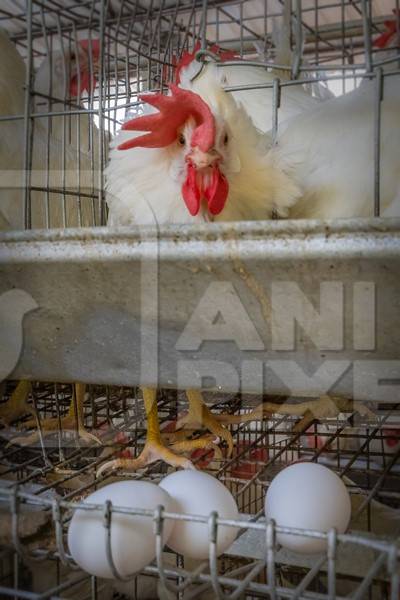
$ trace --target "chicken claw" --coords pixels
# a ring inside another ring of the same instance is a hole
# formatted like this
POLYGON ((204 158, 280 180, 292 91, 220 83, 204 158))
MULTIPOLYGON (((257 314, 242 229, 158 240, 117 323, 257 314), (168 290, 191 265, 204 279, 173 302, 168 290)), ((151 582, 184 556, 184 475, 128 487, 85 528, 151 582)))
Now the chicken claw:
POLYGON ((318 398, 298 403, 280 403, 266 402, 259 405, 253 410, 248 413, 240 415, 216 415, 216 419, 221 422, 231 424, 239 424, 251 421, 262 420, 274 414, 297 416, 302 417, 293 427, 293 432, 301 432, 307 429, 314 420, 318 420, 337 417, 342 412, 351 412, 355 411, 369 420, 375 420, 376 416, 364 403, 334 396, 325 395, 318 398))
POLYGON ((211 412, 204 402, 200 391, 196 390, 187 390, 186 392, 189 403, 189 412, 178 420, 176 427, 176 429, 182 429, 183 427, 187 427, 193 429, 205 428, 217 437, 226 442, 228 449, 228 458, 233 453, 233 439, 231 434, 219 421, 211 412))
POLYGON ((133 471, 143 468, 159 460, 161 460, 173 467, 187 469, 195 469, 193 463, 187 458, 178 456, 171 450, 164 446, 160 441, 147 440, 143 450, 138 458, 120 458, 105 462, 97 471, 96 476, 98 477, 111 474, 118 470, 133 471))
POLYGON ((192 452, 196 450, 214 450, 214 454, 216 458, 222 460, 222 454, 221 450, 218 445, 221 439, 212 435, 205 435, 196 439, 188 440, 184 440, 178 441, 172 444, 171 448, 176 452, 181 453, 187 453, 192 452))

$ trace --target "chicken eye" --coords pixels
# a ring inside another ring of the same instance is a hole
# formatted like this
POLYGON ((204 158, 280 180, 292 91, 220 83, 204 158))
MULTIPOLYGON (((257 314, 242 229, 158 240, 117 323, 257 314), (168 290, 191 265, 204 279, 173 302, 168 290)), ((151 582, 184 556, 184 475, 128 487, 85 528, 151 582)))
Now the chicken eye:
POLYGON ((223 140, 223 144, 226 145, 228 144, 229 138, 227 133, 225 133, 223 140))
POLYGON ((179 145, 184 146, 185 146, 186 142, 184 135, 181 133, 178 138, 178 141, 179 145))

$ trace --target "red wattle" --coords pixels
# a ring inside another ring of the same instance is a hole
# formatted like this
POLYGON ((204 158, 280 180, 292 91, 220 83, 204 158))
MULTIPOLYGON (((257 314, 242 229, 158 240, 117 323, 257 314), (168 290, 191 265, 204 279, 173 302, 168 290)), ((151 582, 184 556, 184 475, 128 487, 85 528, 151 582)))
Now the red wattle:
POLYGON ((185 181, 182 186, 182 195, 189 212, 192 216, 196 216, 198 214, 200 207, 200 191, 197 185, 196 178, 196 171, 193 165, 189 163, 187 167, 187 176, 185 181))
POLYGON ((213 170, 211 183, 204 191, 204 195, 208 203, 208 209, 212 215, 217 215, 223 210, 229 191, 229 185, 226 177, 222 174, 217 166, 213 170))
MULTIPOLYGON (((94 73, 90 74, 90 69, 89 52, 92 56, 93 68, 98 64, 100 53, 100 39, 94 39, 90 40, 85 38, 78 43, 81 48, 80 52, 82 52, 80 60, 80 75, 81 93, 86 91, 90 93, 95 89, 97 81, 96 75, 94 73)), ((70 80, 70 93, 71 97, 78 97, 78 75, 73 75, 70 80)))

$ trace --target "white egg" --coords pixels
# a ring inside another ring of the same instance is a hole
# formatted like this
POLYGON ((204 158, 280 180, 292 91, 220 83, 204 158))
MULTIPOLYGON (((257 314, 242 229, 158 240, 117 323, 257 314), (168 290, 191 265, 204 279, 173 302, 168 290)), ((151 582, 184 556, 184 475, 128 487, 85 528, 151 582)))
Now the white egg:
MULTIPOLYGON (((153 519, 149 517, 113 513, 111 524, 111 545, 113 562, 119 574, 123 576, 127 576, 140 570, 151 562, 156 557, 155 538, 153 527, 153 519)), ((68 543, 71 555, 79 566, 85 571, 93 575, 105 578, 114 578, 106 554, 106 529, 103 524, 103 510, 89 510, 77 509, 74 513, 68 531, 68 543)), ((83 503, 104 504, 106 500, 110 500, 115 507, 139 508, 152 510, 161 504, 168 511, 172 510, 172 501, 167 492, 156 485, 148 482, 138 481, 120 481, 101 488, 86 498, 83 503)), ((164 540, 167 541, 173 526, 172 520, 165 520, 164 525, 164 540)))
MULTIPOLYGON (((344 533, 348 526, 351 515, 351 503, 349 494, 342 480, 332 471, 326 467, 315 463, 298 463, 290 466, 281 471, 273 480, 267 491, 265 502, 265 513, 267 520, 274 519, 277 525, 302 529, 311 529, 325 533, 335 527, 338 533, 344 533)), ((326 550, 326 540, 287 534, 277 534, 277 541, 283 546, 291 550, 302 553, 317 553, 326 550)))
MULTIPOLYGON (((187 470, 174 472, 166 477, 161 481, 160 486, 169 493, 175 504, 175 512, 187 514, 209 516, 211 512, 217 511, 220 518, 235 519, 239 516, 237 504, 231 493, 220 481, 208 474, 200 471, 187 470)), ((207 524, 184 521, 176 521, 167 545, 173 550, 189 558, 202 560, 207 558, 209 554, 209 529, 207 524)), ((237 534, 237 528, 225 526, 218 527, 217 546, 218 555, 222 554, 233 542, 237 534)))

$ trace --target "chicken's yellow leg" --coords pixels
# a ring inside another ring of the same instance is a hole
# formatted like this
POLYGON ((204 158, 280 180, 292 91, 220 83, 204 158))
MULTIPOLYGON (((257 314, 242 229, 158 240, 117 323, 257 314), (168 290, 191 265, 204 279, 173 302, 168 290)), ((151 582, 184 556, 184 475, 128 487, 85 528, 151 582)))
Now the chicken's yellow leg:
POLYGON ((132 471, 142 468, 158 460, 162 460, 173 467, 194 468, 192 462, 188 459, 177 455, 165 446, 162 440, 159 425, 157 403, 157 390, 152 388, 142 388, 145 409, 147 420, 147 433, 145 445, 140 455, 136 458, 128 459, 122 458, 108 461, 101 466, 97 473, 98 476, 103 475, 107 472, 112 472, 121 469, 132 471))
POLYGON ((31 386, 30 382, 26 380, 22 380, 17 385, 8 401, 0 406, 0 420, 3 424, 8 425, 27 413, 34 414, 32 407, 27 403, 27 399, 31 390, 31 386))
MULTIPOLYGON (((186 391, 189 404, 189 413, 184 417, 178 420, 177 429, 187 425, 190 428, 205 428, 217 437, 225 441, 228 446, 228 456, 231 455, 233 448, 233 441, 231 433, 223 426, 207 407, 199 390, 191 389, 186 391)), ((204 446, 201 446, 202 437, 194 441, 193 449, 201 447, 205 448, 209 448, 210 444, 210 436, 204 436, 204 446)), ((190 440, 186 444, 186 451, 187 451, 190 440)))
POLYGON ((376 421, 376 417, 370 409, 362 403, 339 397, 326 395, 313 399, 297 403, 282 403, 266 402, 262 403, 246 414, 236 415, 222 414, 215 417, 220 423, 233 424, 237 425, 248 422, 266 419, 270 418, 272 414, 277 414, 303 417, 293 427, 293 432, 301 432, 307 429, 313 421, 336 417, 342 412, 351 412, 355 411, 369 420, 376 421))
MULTIPOLYGON (((88 442, 92 442, 101 443, 97 437, 86 430, 84 424, 84 417, 83 408, 85 397, 86 385, 81 383, 75 383, 73 387, 73 397, 67 415, 61 418, 53 417, 40 420, 40 425, 43 436, 54 434, 61 428, 62 431, 77 431, 79 437, 88 442)), ((25 445, 31 445, 35 443, 39 440, 39 432, 36 431, 27 436, 20 436, 12 439, 10 443, 25 445)), ((38 424, 36 418, 32 418, 24 423, 24 427, 28 429, 36 427, 38 424)))

